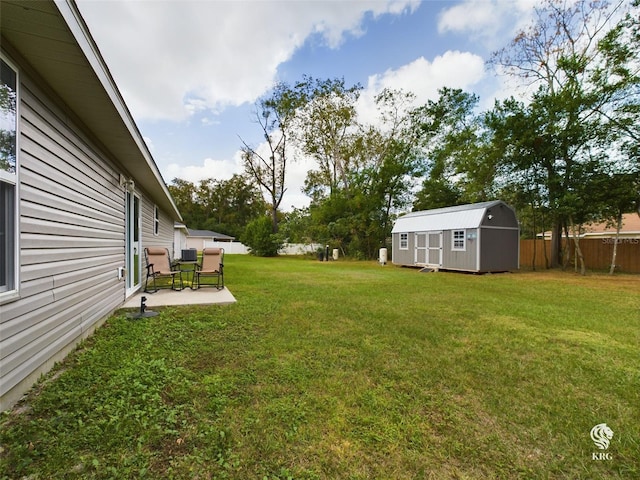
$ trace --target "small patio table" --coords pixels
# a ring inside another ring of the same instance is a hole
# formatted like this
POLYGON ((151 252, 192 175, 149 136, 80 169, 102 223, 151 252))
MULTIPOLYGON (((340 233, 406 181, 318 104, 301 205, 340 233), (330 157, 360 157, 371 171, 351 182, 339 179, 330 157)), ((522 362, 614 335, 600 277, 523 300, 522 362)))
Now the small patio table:
POLYGON ((174 263, 180 268, 181 271, 185 273, 187 283, 190 283, 190 288, 193 289, 193 285, 194 275, 196 267, 199 263, 196 261, 185 261, 179 260, 174 263), (187 268, 183 269, 182 267, 184 264, 187 268), (189 272, 191 275, 191 280, 189 280, 189 272))

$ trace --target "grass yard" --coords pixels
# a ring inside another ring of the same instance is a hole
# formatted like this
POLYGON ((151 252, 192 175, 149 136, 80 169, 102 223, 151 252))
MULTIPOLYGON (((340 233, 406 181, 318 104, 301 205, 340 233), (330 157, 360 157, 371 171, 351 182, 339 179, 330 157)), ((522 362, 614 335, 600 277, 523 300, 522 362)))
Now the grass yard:
POLYGON ((565 479, 640 478, 640 276, 580 276, 558 272, 535 272, 481 276, 450 273, 421 274, 417 270, 346 261, 324 263, 296 258, 265 259, 229 255, 225 256, 225 283, 239 302, 229 306, 163 308, 159 317, 130 321, 121 311, 37 386, 25 402, 1 417, 0 479, 114 478, 239 479, 565 479), (598 450, 590 438, 591 428, 604 422, 615 432, 608 450, 598 450))

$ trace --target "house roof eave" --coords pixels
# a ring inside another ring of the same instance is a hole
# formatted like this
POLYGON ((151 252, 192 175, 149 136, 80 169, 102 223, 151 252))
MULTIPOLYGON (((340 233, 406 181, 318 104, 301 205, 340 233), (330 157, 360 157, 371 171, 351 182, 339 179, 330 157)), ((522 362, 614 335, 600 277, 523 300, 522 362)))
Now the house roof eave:
POLYGON ((52 0, 37 2, 24 2, 17 0, 2 0, 0 13, 2 37, 25 59, 36 74, 46 81, 47 85, 70 112, 87 129, 87 133, 92 137, 110 154, 110 158, 142 188, 160 208, 169 213, 173 220, 182 221, 180 213, 157 166, 144 141, 74 0, 52 0))

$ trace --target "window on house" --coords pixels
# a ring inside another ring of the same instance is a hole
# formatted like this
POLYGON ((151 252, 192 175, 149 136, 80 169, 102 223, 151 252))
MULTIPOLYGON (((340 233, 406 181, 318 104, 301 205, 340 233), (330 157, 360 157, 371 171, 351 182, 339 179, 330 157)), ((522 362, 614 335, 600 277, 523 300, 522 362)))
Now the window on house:
POLYGON ((465 230, 454 230, 452 237, 452 250, 464 251, 466 249, 465 240, 465 230))
POLYGON ((400 233, 400 241, 399 248, 402 250, 407 250, 408 248, 408 233, 400 233))
POLYGON ((0 62, 0 294, 17 289, 17 217, 16 213, 17 201, 17 107, 17 69, 13 68, 5 59, 1 57, 0 62))
POLYGON ((160 223, 159 218, 159 210, 157 206, 154 206, 154 235, 159 235, 159 227, 160 223))

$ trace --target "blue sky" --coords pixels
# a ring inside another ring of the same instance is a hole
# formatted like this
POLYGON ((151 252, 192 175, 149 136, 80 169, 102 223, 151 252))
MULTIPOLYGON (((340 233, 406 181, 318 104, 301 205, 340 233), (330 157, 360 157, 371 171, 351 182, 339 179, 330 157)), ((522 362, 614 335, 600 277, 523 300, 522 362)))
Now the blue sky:
MULTIPOLYGON (((387 86, 413 92, 420 104, 437 97, 438 88, 449 86, 479 93, 483 106, 492 106, 494 98, 514 93, 484 64, 491 52, 507 44, 517 30, 529 22, 536 0, 472 0, 448 1, 380 0, 78 0, 79 7, 114 78, 166 182, 178 177, 195 182, 205 178, 226 179, 242 171, 239 154, 240 138, 258 147, 262 132, 252 119, 255 101, 278 81, 295 82, 305 74, 318 78, 344 78, 348 86, 359 82, 364 88, 363 102, 387 86)), ((310 164, 303 160, 291 165, 283 209, 308 205, 308 199, 299 192, 310 164)))

